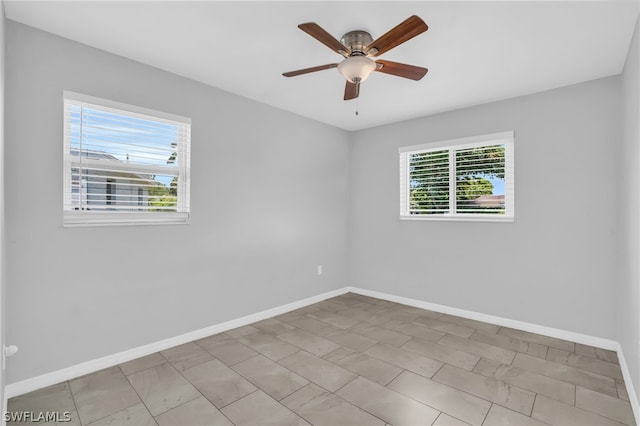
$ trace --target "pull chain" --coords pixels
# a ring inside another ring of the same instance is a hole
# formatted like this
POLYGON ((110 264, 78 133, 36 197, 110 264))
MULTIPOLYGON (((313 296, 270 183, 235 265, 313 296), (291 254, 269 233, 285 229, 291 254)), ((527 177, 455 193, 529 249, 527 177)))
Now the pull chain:
POLYGON ((355 114, 357 117, 359 114, 358 110, 359 104, 359 99, 356 99, 356 103, 355 114))

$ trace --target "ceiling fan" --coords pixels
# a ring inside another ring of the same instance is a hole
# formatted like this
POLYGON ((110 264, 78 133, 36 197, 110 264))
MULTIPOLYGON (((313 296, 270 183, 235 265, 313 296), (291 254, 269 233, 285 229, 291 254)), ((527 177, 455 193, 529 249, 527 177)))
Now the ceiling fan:
POLYGON ((340 41, 337 40, 317 24, 312 22, 298 25, 299 28, 345 58, 342 62, 323 65, 282 73, 286 78, 333 68, 337 68, 347 81, 343 100, 350 100, 359 97, 359 85, 374 71, 380 72, 418 81, 428 72, 426 68, 400 63, 383 60, 376 60, 370 59, 382 54, 426 31, 428 27, 420 17, 413 15, 374 41, 368 32, 360 30, 350 31, 343 35, 340 41))

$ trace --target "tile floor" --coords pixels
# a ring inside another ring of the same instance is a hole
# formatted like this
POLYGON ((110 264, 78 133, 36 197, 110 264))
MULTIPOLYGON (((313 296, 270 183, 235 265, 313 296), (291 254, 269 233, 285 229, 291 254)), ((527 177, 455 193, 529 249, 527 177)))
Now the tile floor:
POLYGON ((9 400, 8 409, 12 412, 71 412, 71 425, 348 425, 561 425, 636 426, 615 352, 349 293, 279 316, 173 348, 9 400))

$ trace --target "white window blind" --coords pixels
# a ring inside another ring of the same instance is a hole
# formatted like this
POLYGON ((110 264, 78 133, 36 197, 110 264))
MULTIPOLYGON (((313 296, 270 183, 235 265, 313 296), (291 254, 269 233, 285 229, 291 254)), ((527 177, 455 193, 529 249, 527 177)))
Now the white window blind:
POLYGON ((187 223, 189 219, 190 161, 190 119, 65 91, 64 96, 64 225, 91 225, 177 223, 187 223))
POLYGON ((513 132, 499 133, 400 148, 400 215, 403 219, 512 221, 514 217, 514 179, 513 132))

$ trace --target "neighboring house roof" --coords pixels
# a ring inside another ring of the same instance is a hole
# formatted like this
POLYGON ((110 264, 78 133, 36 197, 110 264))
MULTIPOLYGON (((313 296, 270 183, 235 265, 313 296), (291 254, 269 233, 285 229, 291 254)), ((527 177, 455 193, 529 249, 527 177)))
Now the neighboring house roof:
MULTIPOLYGON (((106 171, 96 170, 92 173, 96 175, 111 175, 116 174, 124 179, 146 180, 149 185, 162 185, 162 184, 154 180, 152 176, 147 174, 140 174, 123 171, 112 171, 108 172, 106 171)), ((82 150, 82 157, 93 159, 103 159, 122 162, 120 159, 106 152, 93 150, 82 150)), ((79 151, 72 149, 70 153, 75 156, 79 155, 79 151)))
POLYGON ((480 206, 487 207, 497 207, 505 205, 505 195, 483 195, 471 201, 472 203, 480 206))

